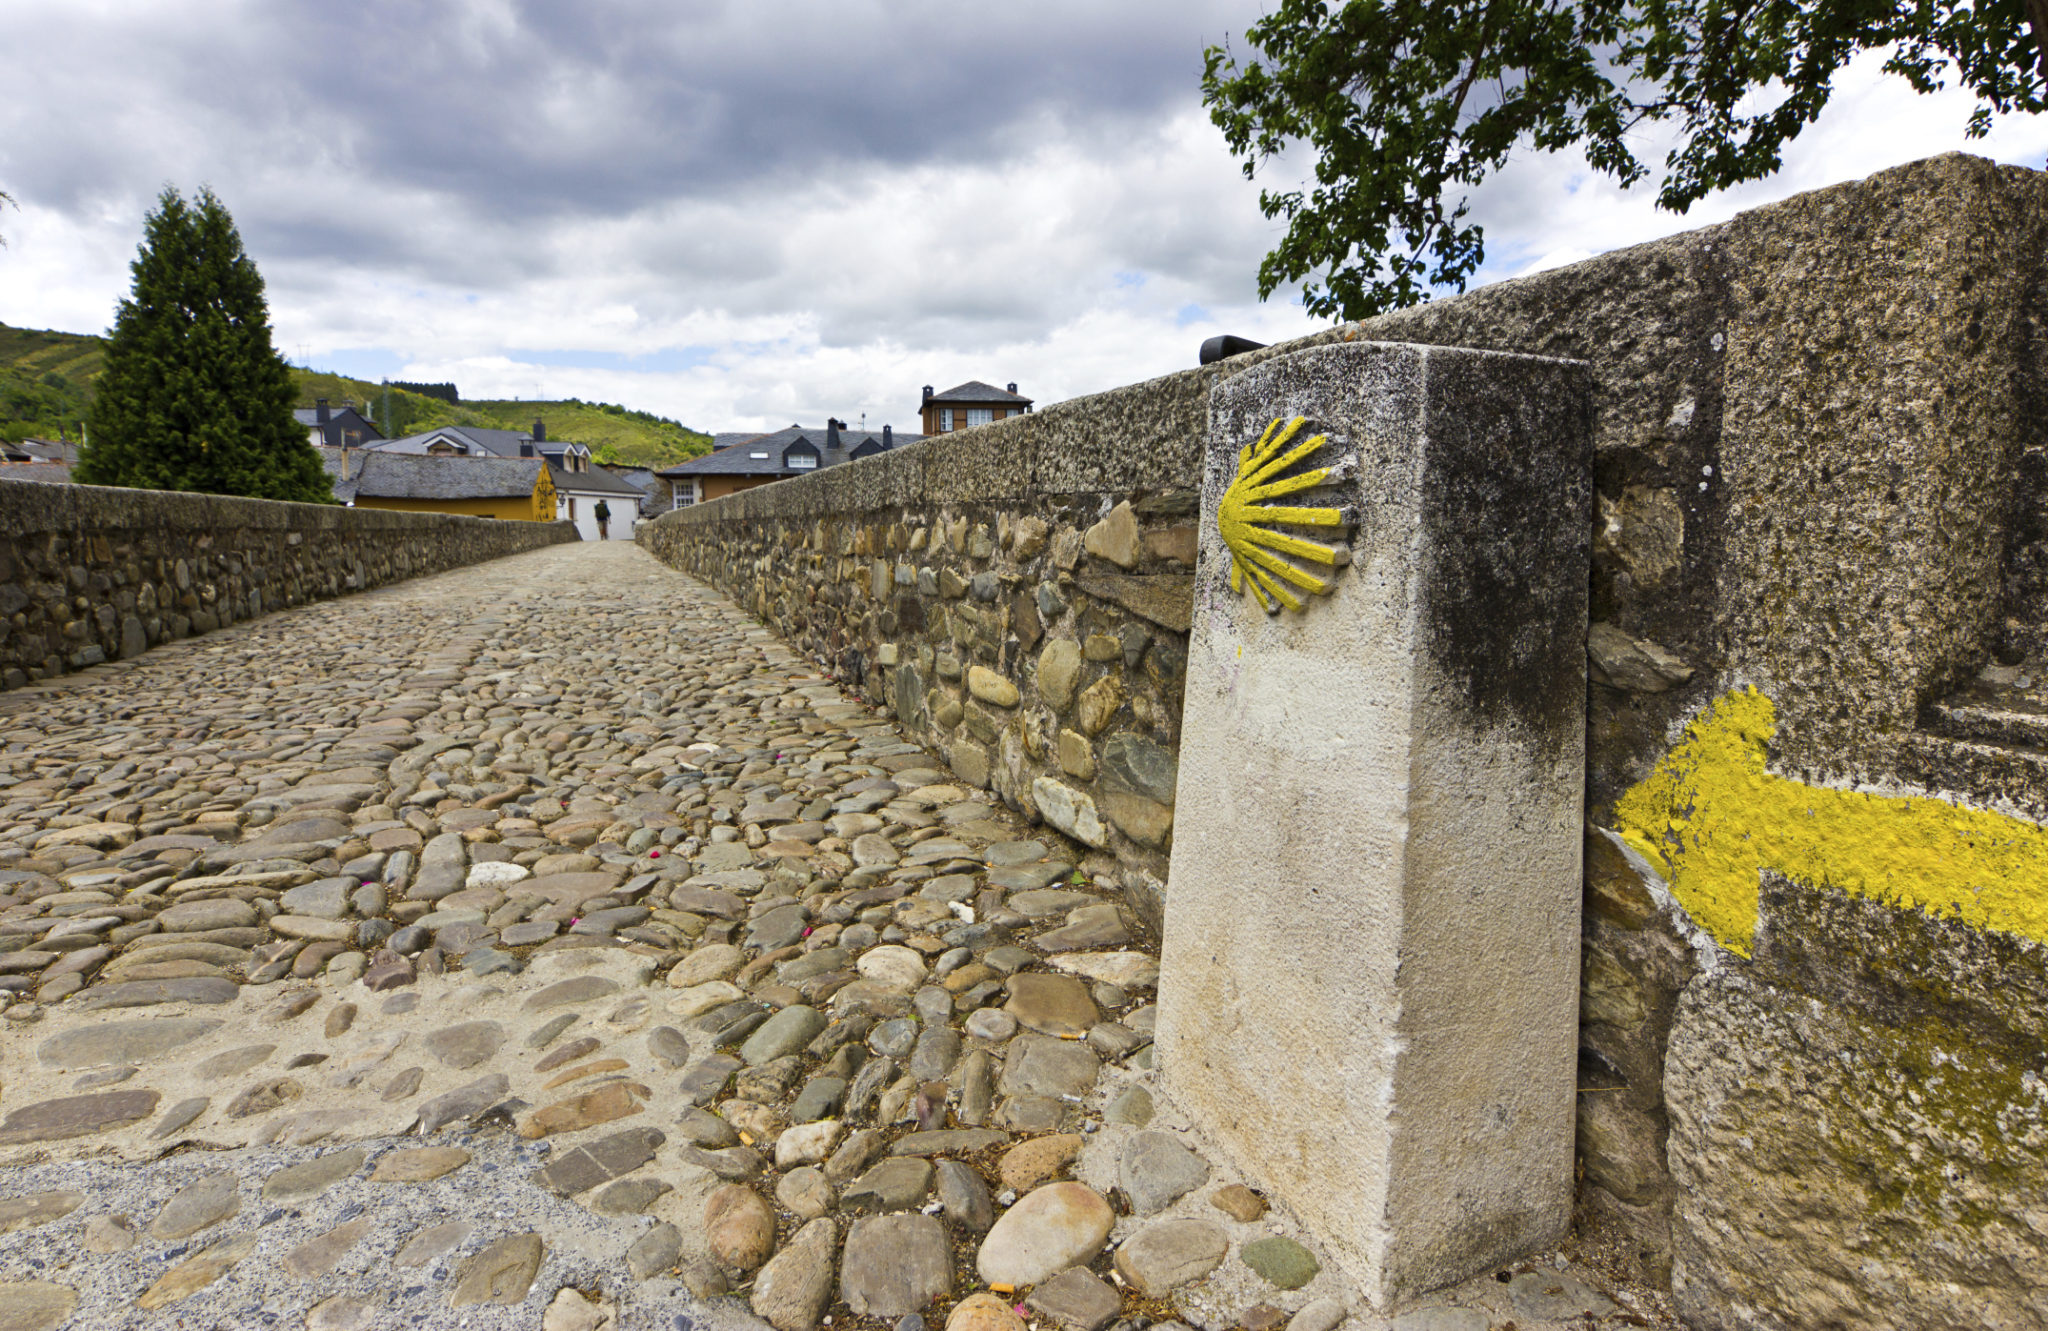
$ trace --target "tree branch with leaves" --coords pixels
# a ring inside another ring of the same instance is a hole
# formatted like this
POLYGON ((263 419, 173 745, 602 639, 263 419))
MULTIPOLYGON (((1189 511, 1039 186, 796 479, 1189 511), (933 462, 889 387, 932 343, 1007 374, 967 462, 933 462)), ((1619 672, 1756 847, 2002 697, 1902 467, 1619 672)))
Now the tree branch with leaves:
POLYGON ((1313 179, 1299 188, 1261 191, 1264 215, 1287 220, 1288 231, 1259 267, 1261 296, 1303 280, 1305 305, 1313 315, 1354 319, 1426 301, 1438 288, 1462 289, 1485 259, 1483 229, 1468 220, 1468 193, 1520 149, 1581 149, 1594 169, 1629 187, 1652 174, 1633 145, 1647 127, 1673 122, 1682 137, 1664 160, 1657 205, 1678 214, 1711 193, 1776 172, 1785 146, 1821 114, 1840 69, 1866 51, 1888 51, 1884 68, 1926 94, 1955 79, 1979 100, 1965 133, 1981 138, 1995 113, 2041 112, 2048 89, 2048 0, 1832 0, 1640 0, 1570 4, 1544 0, 1283 0, 1245 35, 1256 55, 1241 61, 1227 46, 1206 51, 1204 100, 1247 176, 1298 146, 1313 153, 1313 179))

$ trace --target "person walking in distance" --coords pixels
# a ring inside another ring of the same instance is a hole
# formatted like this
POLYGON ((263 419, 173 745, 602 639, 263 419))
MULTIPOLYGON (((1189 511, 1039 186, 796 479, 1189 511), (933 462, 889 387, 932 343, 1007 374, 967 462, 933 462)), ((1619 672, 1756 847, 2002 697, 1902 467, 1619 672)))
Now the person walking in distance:
POLYGON ((608 539, 608 524, 610 516, 610 511, 606 502, 600 498, 594 510, 594 516, 598 525, 600 541, 608 539))

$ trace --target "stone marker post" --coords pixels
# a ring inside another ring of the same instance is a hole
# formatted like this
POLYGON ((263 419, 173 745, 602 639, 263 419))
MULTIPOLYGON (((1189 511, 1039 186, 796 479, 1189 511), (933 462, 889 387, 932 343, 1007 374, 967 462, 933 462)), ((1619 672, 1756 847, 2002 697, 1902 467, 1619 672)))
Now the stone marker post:
POLYGON ((1358 343, 1280 356, 1219 384, 1212 396, 1172 862, 1166 901, 1158 1044, 1165 1083, 1250 1179, 1287 1202, 1380 1307, 1468 1276, 1563 1236, 1570 1221, 1573 1173, 1592 416, 1588 368, 1577 362, 1422 346, 1358 343))

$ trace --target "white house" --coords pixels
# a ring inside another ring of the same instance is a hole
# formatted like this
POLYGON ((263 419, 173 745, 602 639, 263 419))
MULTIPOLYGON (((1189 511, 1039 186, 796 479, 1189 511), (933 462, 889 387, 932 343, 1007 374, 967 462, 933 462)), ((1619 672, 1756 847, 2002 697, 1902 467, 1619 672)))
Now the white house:
POLYGON ((458 466, 464 458, 544 458, 557 493, 556 520, 573 521, 584 540, 632 540, 643 492, 592 461, 591 449, 577 442, 548 440, 543 422, 536 419, 530 431, 513 431, 467 426, 447 426, 369 446, 377 452, 445 457, 458 466), (607 509, 606 535, 601 539, 596 509, 601 502, 607 509))
POLYGON ((601 466, 592 465, 587 449, 551 459, 551 474, 557 493, 557 519, 574 523, 584 541, 600 540, 597 512, 599 503, 604 504, 608 512, 605 539, 631 541, 643 493, 601 466))

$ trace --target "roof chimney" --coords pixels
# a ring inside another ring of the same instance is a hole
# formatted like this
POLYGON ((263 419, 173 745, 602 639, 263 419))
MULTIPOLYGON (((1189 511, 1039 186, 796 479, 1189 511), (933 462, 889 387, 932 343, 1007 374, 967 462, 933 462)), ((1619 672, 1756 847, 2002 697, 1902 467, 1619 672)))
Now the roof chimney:
POLYGON ((520 458, 533 458, 535 455, 535 445, 530 441, 525 441, 520 444, 520 458))
POLYGON ((315 423, 322 426, 328 424, 330 417, 330 413, 328 400, 324 398, 317 398, 315 406, 315 423))
POLYGON ((827 450, 838 450, 842 448, 840 432, 840 422, 833 418, 828 417, 828 425, 825 444, 827 450))
POLYGON ((928 401, 934 396, 934 390, 933 386, 928 384, 924 386, 922 391, 924 400, 928 401))
POLYGON ((1018 391, 1018 384, 1014 381, 1007 384, 1006 391, 1012 395, 1016 395, 1018 391))
POLYGON ((889 449, 893 447, 893 437, 891 425, 885 424, 882 430, 882 436, 881 440, 882 446, 885 450, 889 449))
POLYGON ((531 431, 533 439, 536 443, 545 442, 547 438, 543 421, 536 417, 531 431))

